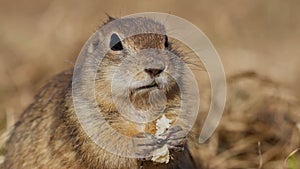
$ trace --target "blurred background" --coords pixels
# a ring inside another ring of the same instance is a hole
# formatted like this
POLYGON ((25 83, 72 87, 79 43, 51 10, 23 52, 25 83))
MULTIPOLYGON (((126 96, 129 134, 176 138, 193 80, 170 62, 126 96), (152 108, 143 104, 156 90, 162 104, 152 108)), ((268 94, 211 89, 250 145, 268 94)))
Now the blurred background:
MULTIPOLYGON (((78 0, 45 0, 41 1, 35 0, 26 0, 10 1, 0 0, 0 129, 5 129, 6 123, 6 113, 16 118, 32 101, 35 93, 50 77, 61 71, 72 67, 81 48, 90 35, 107 19, 106 14, 117 17, 139 12, 163 12, 172 14, 186 19, 194 24, 204 32, 212 42, 216 48, 224 65, 225 71, 228 77, 245 71, 254 71, 275 81, 288 89, 295 97, 299 97, 300 74, 300 1, 296 0, 242 0, 220 0, 216 1, 200 0, 179 1, 171 0, 131 0, 121 1, 113 0, 109 1, 99 0, 82 1, 78 0)), ((260 88, 256 88, 255 92, 260 92, 260 88)))

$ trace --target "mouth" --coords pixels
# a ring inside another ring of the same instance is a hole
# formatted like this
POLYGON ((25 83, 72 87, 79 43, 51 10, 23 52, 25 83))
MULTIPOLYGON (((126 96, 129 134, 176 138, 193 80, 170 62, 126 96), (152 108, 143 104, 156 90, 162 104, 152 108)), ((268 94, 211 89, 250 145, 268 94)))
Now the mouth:
POLYGON ((141 90, 155 88, 159 88, 159 86, 155 80, 153 80, 151 84, 143 86, 137 88, 136 91, 141 90))

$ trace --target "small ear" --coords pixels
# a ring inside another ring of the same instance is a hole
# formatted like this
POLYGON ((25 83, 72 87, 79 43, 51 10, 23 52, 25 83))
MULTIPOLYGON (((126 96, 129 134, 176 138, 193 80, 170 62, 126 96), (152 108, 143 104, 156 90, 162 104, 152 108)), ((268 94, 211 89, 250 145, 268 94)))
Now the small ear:
POLYGON ((99 40, 97 40, 93 41, 93 42, 89 44, 88 48, 88 52, 91 53, 92 53, 97 49, 99 44, 99 40))
POLYGON ((88 48, 86 49, 88 49, 88 53, 93 53, 99 46, 99 32, 97 32, 93 34, 89 42, 88 48))

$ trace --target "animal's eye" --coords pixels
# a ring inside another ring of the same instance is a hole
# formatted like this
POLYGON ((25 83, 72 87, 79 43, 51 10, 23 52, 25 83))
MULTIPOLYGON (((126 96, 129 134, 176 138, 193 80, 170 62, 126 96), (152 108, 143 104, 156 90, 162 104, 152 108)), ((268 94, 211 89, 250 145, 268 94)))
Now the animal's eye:
POLYGON ((116 51, 118 51, 123 50, 123 46, 121 41, 118 35, 114 33, 111 35, 110 42, 110 46, 111 50, 116 51))
POLYGON ((165 41, 164 45, 167 49, 169 46, 168 37, 169 36, 165 35, 165 41))

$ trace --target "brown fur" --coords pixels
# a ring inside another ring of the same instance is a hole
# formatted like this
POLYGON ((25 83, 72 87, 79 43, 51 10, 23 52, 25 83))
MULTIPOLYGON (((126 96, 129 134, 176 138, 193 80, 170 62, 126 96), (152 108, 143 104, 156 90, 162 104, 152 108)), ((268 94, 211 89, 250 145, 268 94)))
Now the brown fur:
MULTIPOLYGON (((156 164, 151 161, 145 161, 137 159, 121 157, 107 152, 92 141, 83 130, 76 116, 72 98, 72 82, 73 70, 69 70, 58 75, 48 82, 36 96, 34 103, 26 109, 16 124, 11 136, 7 144, 6 158, 4 163, 4 167, 9 169, 30 168, 30 169, 37 168, 80 168, 93 169, 99 168, 106 169, 111 168, 126 169, 133 169, 142 167, 147 168, 195 168, 193 161, 186 146, 185 151, 177 152, 171 151, 172 158, 169 164, 156 164)), ((118 84, 126 83, 126 79, 131 78, 138 82, 146 79, 147 75, 143 70, 141 74, 133 75, 136 71, 145 65, 144 61, 150 58, 157 59, 156 56, 150 56, 142 53, 137 57, 133 57, 132 51, 139 51, 150 48, 160 49, 164 49, 165 36, 157 34, 143 34, 126 38, 122 42, 128 51, 124 52, 109 51, 104 58, 96 75, 96 95, 97 104, 100 108, 102 114, 109 124, 120 133, 130 136, 136 136, 142 132, 155 134, 155 121, 145 125, 143 131, 138 127, 136 123, 126 121, 118 112, 111 96, 111 79, 112 73, 125 57, 129 58, 128 62, 125 61, 121 67, 122 73, 128 71, 129 74, 121 74, 118 78, 118 84)), ((108 37, 104 36, 112 31, 122 34, 124 29, 141 29, 141 23, 147 20, 148 26, 142 28, 146 30, 159 29, 163 32, 164 26, 151 20, 143 18, 135 20, 127 20, 131 23, 136 25, 136 28, 128 27, 113 27, 102 31, 97 31, 83 49, 83 55, 88 55, 89 51, 93 55, 99 55, 99 49, 101 50, 108 46, 103 46, 108 37)), ((179 90, 175 82, 166 75, 162 75, 167 79, 167 85, 164 89, 167 96, 167 106, 164 114, 169 118, 176 120, 176 116, 178 112, 177 108, 180 104, 179 90)), ((179 62, 174 61, 168 53, 159 53, 158 56, 169 66, 168 73, 173 74, 175 79, 183 83, 183 69, 179 62)), ((147 94, 137 92, 131 96, 131 100, 134 105, 142 109, 147 108, 148 104, 147 94)), ((100 139, 116 142, 118 151, 125 151, 127 147, 122 147, 122 143, 114 135, 110 135, 105 138, 100 139)), ((118 96, 118 101, 122 102, 123 85, 117 89, 121 96, 118 96)), ((100 131, 96 128, 92 132, 96 134, 106 131, 100 131)), ((126 89, 131 86, 125 86, 126 89)))

